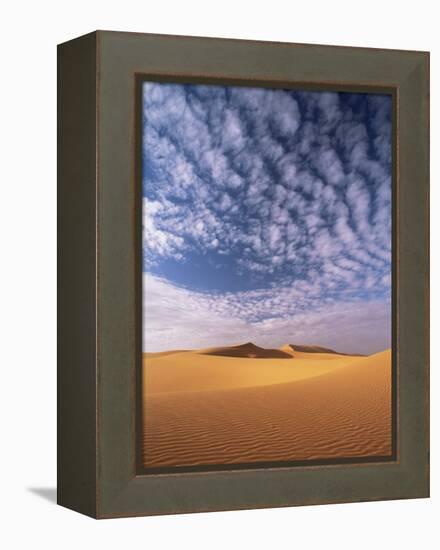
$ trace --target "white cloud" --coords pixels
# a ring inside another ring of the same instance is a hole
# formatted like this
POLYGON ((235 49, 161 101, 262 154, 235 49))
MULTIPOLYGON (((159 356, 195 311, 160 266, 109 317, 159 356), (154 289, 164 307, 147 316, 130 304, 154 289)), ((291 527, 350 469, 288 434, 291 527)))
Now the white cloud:
POLYGON ((156 226, 154 215, 163 210, 164 206, 160 203, 156 201, 149 201, 143 198, 143 230, 142 234, 144 246, 144 250, 147 246, 150 252, 149 259, 155 254, 165 257, 178 254, 184 246, 184 240, 183 238, 168 231, 164 231, 156 226))
POLYGON ((200 293, 176 286, 162 279, 144 273, 143 280, 143 351, 160 351, 174 349, 190 349, 213 346, 230 345, 251 341, 265 347, 278 347, 286 343, 313 344, 333 347, 342 352, 373 353, 390 347, 391 330, 390 323, 390 304, 376 301, 366 302, 357 301, 320 304, 311 302, 306 304, 309 309, 300 309, 306 287, 311 289, 312 285, 303 282, 303 289, 278 289, 233 293, 200 293), (261 320, 257 320, 257 316, 266 316, 261 320))
MULTIPOLYGON (((210 340, 209 326, 222 326, 224 339, 235 338, 237 327, 245 334, 252 335, 257 325, 273 316, 278 327, 285 317, 293 328, 302 314, 315 327, 319 326, 318 311, 326 320, 330 305, 346 304, 354 321, 361 322, 355 311, 367 311, 381 300, 386 304, 390 293, 391 251, 391 135, 390 102, 383 97, 368 96, 361 109, 354 108, 338 94, 213 86, 194 86, 148 83, 144 87, 144 196, 143 229, 144 267, 151 270, 167 258, 185 262, 187 254, 193 253, 217 266, 225 259, 231 270, 265 288, 257 293, 215 294, 190 293, 172 285, 165 288, 185 304, 173 318, 177 328, 187 339, 210 340), (206 317, 206 335, 188 335, 183 325, 201 328, 206 317), (360 295, 367 310, 361 310, 360 295)), ((149 311, 156 310, 165 321, 166 306, 152 299, 149 311)), ((164 297, 164 281, 155 281, 164 297)), ((270 335, 269 324, 265 324, 265 334, 270 335)), ((171 334, 163 327, 159 334, 171 334)))

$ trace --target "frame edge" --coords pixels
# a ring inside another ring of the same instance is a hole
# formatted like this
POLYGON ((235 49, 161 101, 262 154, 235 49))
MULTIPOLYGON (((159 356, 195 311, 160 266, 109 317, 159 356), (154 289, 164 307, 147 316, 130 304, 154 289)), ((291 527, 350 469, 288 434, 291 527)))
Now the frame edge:
POLYGON ((57 207, 58 244, 57 249, 58 276, 57 291, 58 300, 57 406, 57 504, 92 517, 97 518, 96 395, 96 273, 96 137, 97 33, 91 33, 58 46, 58 113, 57 136, 58 149, 57 188, 58 192, 57 207))

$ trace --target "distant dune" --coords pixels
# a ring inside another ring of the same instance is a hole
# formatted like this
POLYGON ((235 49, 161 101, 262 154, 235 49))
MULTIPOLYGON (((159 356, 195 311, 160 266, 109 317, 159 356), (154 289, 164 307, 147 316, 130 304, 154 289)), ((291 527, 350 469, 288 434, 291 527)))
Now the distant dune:
POLYGON ((285 355, 292 359, 285 346, 280 350, 265 350, 250 343, 229 348, 212 348, 208 350, 178 351, 170 353, 144 354, 143 388, 144 400, 144 437, 143 460, 145 467, 160 467, 247 463, 274 461, 386 456, 391 454, 391 350, 367 357, 348 356, 327 350, 321 352, 299 351, 300 346, 293 346, 293 360, 287 361, 285 355), (269 356, 249 357, 249 353, 257 355, 266 351, 269 356), (275 351, 283 353, 282 357, 269 355, 275 351))
POLYGON ((251 342, 249 342, 241 345, 225 347, 211 348, 204 350, 199 350, 199 353, 202 353, 206 355, 211 355, 250 358, 268 358, 291 359, 291 355, 279 349, 268 349, 257 346, 251 342))
POLYGON ((177 350, 173 350, 158 352, 144 352, 143 354, 144 358, 147 357, 153 358, 158 357, 162 357, 179 353, 184 353, 188 351, 189 350, 181 350, 175 349, 177 350))
POLYGON ((329 348, 318 346, 308 346, 293 344, 287 344, 280 349, 284 351, 294 353, 295 351, 303 353, 318 353, 331 354, 355 356, 361 357, 365 355, 359 354, 350 354, 339 352, 329 348))

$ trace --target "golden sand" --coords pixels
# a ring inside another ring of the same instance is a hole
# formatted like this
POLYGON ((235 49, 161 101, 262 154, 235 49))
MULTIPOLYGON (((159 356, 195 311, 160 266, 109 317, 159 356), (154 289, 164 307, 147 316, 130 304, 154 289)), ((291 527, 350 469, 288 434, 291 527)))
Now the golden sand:
MULTIPOLYGON (((320 353, 298 352, 291 348, 289 357, 275 353, 252 357, 259 352, 250 346, 248 354, 244 354, 242 345, 236 357, 233 350, 227 355, 227 348, 212 348, 208 350, 167 352, 143 355, 144 436, 143 461, 146 468, 319 459, 386 456, 391 454, 391 350, 367 357, 320 353)), ((281 350, 286 355, 290 351, 284 346, 281 350)))

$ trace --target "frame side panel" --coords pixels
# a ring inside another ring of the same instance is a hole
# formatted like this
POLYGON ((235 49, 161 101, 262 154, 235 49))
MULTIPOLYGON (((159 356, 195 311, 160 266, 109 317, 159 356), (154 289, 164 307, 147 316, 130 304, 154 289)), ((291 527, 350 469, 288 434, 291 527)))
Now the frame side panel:
POLYGON ((429 497, 429 267, 429 56, 421 53, 419 62, 400 88, 400 126, 401 152, 399 162, 399 197, 397 206, 399 210, 398 241, 398 302, 397 307, 399 371, 399 384, 400 406, 399 416, 400 432, 400 454, 403 467, 407 469, 415 496, 429 497))
POLYGON ((57 499, 58 504, 96 518, 96 290, 96 68, 96 34, 94 33, 58 46, 58 281, 58 354, 57 363, 58 419, 57 432, 58 436, 57 499))

